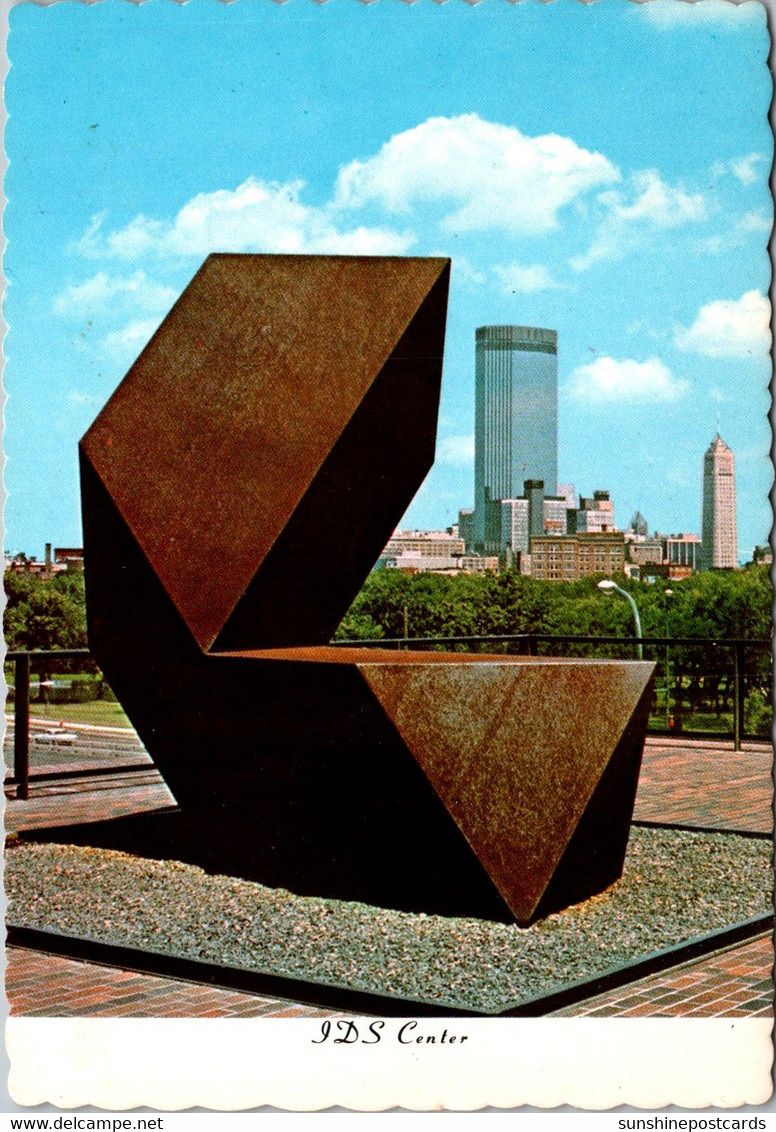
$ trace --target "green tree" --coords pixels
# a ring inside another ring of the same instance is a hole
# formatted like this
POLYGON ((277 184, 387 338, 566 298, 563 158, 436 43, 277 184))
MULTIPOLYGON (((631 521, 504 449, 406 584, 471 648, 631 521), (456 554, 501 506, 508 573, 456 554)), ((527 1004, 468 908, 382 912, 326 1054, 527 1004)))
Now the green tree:
POLYGON ((65 649, 85 647, 87 642, 85 608, 82 577, 76 575, 60 576, 54 579, 45 579, 6 571, 4 582, 7 601, 4 617, 4 627, 6 643, 9 650, 65 649))
MULTIPOLYGON (((387 637, 403 637, 406 626, 409 637, 538 634, 634 637, 636 632, 632 612, 620 595, 606 596, 597 589, 598 577, 572 583, 542 582, 509 570, 501 575, 407 575, 399 571, 383 570, 371 573, 336 635, 345 638, 351 625, 362 639, 374 630, 387 637)), ((733 638, 767 639, 770 633, 772 594, 767 567, 754 565, 745 571, 704 573, 682 580, 649 585, 623 578, 617 583, 630 592, 639 608, 644 636, 713 638, 721 641, 733 638)))

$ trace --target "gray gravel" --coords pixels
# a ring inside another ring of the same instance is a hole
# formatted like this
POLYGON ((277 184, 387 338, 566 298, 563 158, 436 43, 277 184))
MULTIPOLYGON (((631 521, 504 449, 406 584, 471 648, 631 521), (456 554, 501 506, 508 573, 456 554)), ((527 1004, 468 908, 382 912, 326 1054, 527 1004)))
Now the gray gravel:
POLYGON ((724 834, 633 828, 623 879, 604 893, 526 929, 478 920, 394 912, 358 903, 303 897, 234 878, 212 875, 176 861, 155 861, 108 850, 55 844, 20 843, 6 852, 8 923, 230 967, 260 971, 454 1007, 497 1013, 527 998, 546 993, 771 909, 771 845, 765 841, 724 834))

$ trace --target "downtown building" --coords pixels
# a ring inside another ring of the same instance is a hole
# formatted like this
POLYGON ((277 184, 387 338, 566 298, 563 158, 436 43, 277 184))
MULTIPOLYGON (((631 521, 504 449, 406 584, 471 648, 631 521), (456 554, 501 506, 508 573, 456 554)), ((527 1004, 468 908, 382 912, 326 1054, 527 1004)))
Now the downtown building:
POLYGON ((551 581, 576 581, 586 577, 601 575, 611 578, 625 571, 625 537, 622 531, 605 531, 578 532, 574 534, 537 536, 531 540, 531 575, 538 580, 551 581))
POLYGON ((390 559, 409 554, 430 558, 451 558, 460 557, 465 554, 465 539, 447 531, 405 530, 396 530, 387 543, 381 555, 381 559, 390 559))
POLYGON ((475 405, 475 478, 474 547, 477 551, 498 554, 501 549, 501 501, 517 499, 528 481, 542 484, 545 496, 555 497, 557 490, 558 375, 557 364, 557 331, 542 328, 505 325, 480 327, 476 333, 475 405))
POLYGON ((631 520, 630 526, 625 535, 626 551, 625 571, 628 576, 646 582, 656 582, 663 579, 677 581, 689 577, 698 571, 701 542, 699 535, 694 533, 662 534, 656 530, 650 535, 646 520, 638 510, 631 520))
POLYGON ((734 454, 717 432, 704 456, 701 547, 698 564, 700 570, 719 569, 732 569, 738 567, 738 561, 734 454))
POLYGON ((678 581, 688 577, 697 572, 701 545, 700 537, 694 533, 684 533, 665 535, 656 532, 650 537, 633 537, 632 529, 626 536, 626 572, 628 576, 648 582, 654 582, 662 579, 678 581))
POLYGON ((500 556, 504 565, 541 580, 558 581, 574 581, 595 574, 613 575, 623 572, 625 559, 625 535, 615 528, 613 504, 607 491, 596 491, 592 497, 581 497, 577 506, 573 485, 560 485, 558 496, 544 496, 542 481, 525 481, 523 494, 517 498, 500 501, 500 556))
POLYGON ((608 491, 595 491, 593 497, 580 497, 579 507, 569 511, 569 533, 607 533, 615 531, 613 504, 608 491))
POLYGON ((391 536, 376 564, 377 569, 384 568, 398 570, 408 573, 443 573, 448 574, 498 572, 499 562, 496 556, 487 557, 467 554, 465 541, 453 528, 447 531, 398 530, 391 536))

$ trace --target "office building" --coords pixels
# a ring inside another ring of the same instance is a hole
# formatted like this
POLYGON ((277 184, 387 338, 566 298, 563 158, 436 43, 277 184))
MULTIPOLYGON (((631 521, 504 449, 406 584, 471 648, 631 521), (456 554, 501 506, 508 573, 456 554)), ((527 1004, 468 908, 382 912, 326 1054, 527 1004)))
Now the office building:
POLYGON ((458 533, 460 538, 463 539, 467 552, 471 552, 474 542, 474 513, 473 509, 460 509, 458 515, 458 533))
POLYGON ((576 494, 574 484, 564 484, 560 483, 557 488, 557 497, 562 498, 566 500, 567 509, 572 510, 577 507, 576 494))
POLYGON ((665 558, 665 547, 662 539, 658 536, 637 541, 628 541, 628 557, 630 562, 640 567, 655 566, 662 566, 665 558))
POLYGON ((531 538, 545 534, 565 534, 567 530, 568 500, 566 496, 545 496, 543 481, 525 481, 523 494, 512 499, 501 500, 497 505, 487 503, 488 511, 492 513, 498 507, 499 537, 499 551, 502 555, 509 548, 515 562, 519 561, 518 556, 529 555, 531 538))
POLYGON ((566 534, 568 530, 568 517, 570 509, 567 498, 561 495, 556 496, 544 496, 542 510, 543 516, 543 533, 550 534, 566 534))
POLYGON ((403 554, 412 554, 429 558, 452 558, 462 556, 465 552, 465 541, 459 536, 455 536, 444 531, 396 530, 387 543, 381 555, 381 559, 394 558, 403 554))
POLYGON ((734 453, 717 432, 704 456, 701 548, 698 567, 703 570, 738 567, 734 453))
POLYGON ((542 481, 545 494, 555 496, 557 492, 557 431, 558 415, 557 332, 549 329, 506 325, 480 327, 476 332, 475 433, 475 548, 498 552, 500 540, 497 530, 500 514, 487 505, 517 498, 526 481, 542 481))
POLYGON ((52 543, 45 543, 44 560, 40 561, 23 553, 12 555, 6 552, 4 558, 4 569, 12 573, 29 575, 45 579, 49 579, 66 572, 81 572, 83 568, 83 548, 55 548, 52 556, 52 543))
POLYGON ((639 538, 634 535, 632 528, 626 535, 626 568, 629 576, 648 582, 664 579, 677 581, 689 577, 696 572, 700 539, 698 535, 693 533, 684 533, 665 535, 655 532, 650 538, 639 538))
POLYGON ((623 532, 595 532, 559 536, 547 535, 531 539, 531 572, 533 577, 540 580, 557 581, 574 581, 593 575, 615 576, 624 572, 624 555, 625 541, 623 532))
POLYGON ((513 563, 518 557, 529 553, 529 500, 525 497, 518 497, 513 499, 502 500, 500 504, 501 512, 501 538, 500 553, 510 551, 513 563))
POLYGON ((636 538, 641 539, 645 539, 649 537, 648 523, 641 512, 637 510, 631 519, 630 524, 630 529, 636 538))
MULTIPOLYGON (((531 553, 534 540, 544 536, 561 536, 580 534, 606 534, 615 532, 613 506, 608 492, 596 491, 591 498, 582 497, 578 509, 573 485, 560 485, 558 495, 552 496, 545 495, 543 481, 529 480, 524 482, 522 495, 496 502, 486 500, 486 542, 498 543, 498 552, 507 566, 519 566, 523 573, 532 572, 531 553)), ((567 543, 565 547, 574 560, 573 573, 582 570, 583 577, 588 568, 579 565, 578 543, 567 543)), ((540 563, 544 561, 540 553, 540 563)))
POLYGON ((701 543, 700 537, 693 533, 681 533, 664 536, 665 554, 665 560, 668 566, 668 577, 678 580, 695 573, 698 568, 698 559, 701 543))
POLYGON ((376 565, 377 568, 397 569, 409 573, 444 573, 448 574, 498 572, 499 561, 497 556, 485 557, 467 554, 464 539, 453 530, 447 531, 396 530, 387 543, 376 565))
POLYGON ((54 547, 54 560, 55 566, 63 566, 68 570, 76 572, 83 572, 84 554, 83 548, 65 547, 54 547))
POLYGON ((499 573, 499 558, 495 556, 467 555, 453 556, 431 556, 411 551, 405 551, 390 557, 380 559, 378 565, 390 570, 398 570, 408 574, 431 573, 453 575, 479 573, 499 573))
POLYGON ((545 494, 543 480, 527 480, 524 484, 524 495, 528 502, 529 539, 544 533, 544 502, 545 494))
POLYGON ((569 513, 569 531, 583 533, 603 533, 615 531, 613 507, 609 492, 603 491, 595 491, 593 497, 580 497, 580 507, 569 513))

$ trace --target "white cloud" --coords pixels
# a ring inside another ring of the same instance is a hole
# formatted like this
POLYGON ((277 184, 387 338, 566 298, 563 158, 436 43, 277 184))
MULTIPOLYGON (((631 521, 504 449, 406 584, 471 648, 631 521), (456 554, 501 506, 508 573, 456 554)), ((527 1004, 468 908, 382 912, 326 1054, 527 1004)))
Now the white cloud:
POLYGON ((453 435, 442 438, 438 441, 436 453, 436 461, 440 463, 457 466, 466 466, 472 464, 474 460, 474 434, 453 435))
POLYGON ((647 0, 639 3, 638 11, 656 28, 667 31, 695 26, 699 27, 713 25, 722 29, 739 27, 754 20, 763 20, 765 16, 765 6, 757 0, 744 3, 729 2, 731 0, 647 0))
POLYGON ((719 178, 732 173, 744 186, 755 184, 761 177, 756 165, 765 160, 764 155, 754 152, 745 156, 729 160, 716 160, 711 167, 711 173, 714 178, 719 178))
POLYGON ((576 271, 583 271, 599 261, 619 258, 641 247, 658 231, 676 228, 685 224, 703 220, 707 214, 706 201, 702 194, 691 194, 664 181, 656 170, 645 170, 634 173, 631 179, 630 198, 622 190, 614 189, 600 194, 599 203, 604 209, 604 215, 592 244, 588 252, 569 261, 576 271))
POLYGON ((619 171, 601 154, 582 149, 571 139, 553 133, 530 139, 515 128, 483 120, 474 113, 451 118, 435 117, 390 138, 374 156, 345 165, 339 172, 333 204, 342 209, 355 209, 375 202, 393 214, 407 214, 416 205, 440 204, 448 209, 440 224, 446 231, 475 231, 502 229, 516 234, 545 232, 557 226, 557 212, 587 190, 619 180, 619 171))
POLYGON ((757 153, 752 153, 744 157, 731 161, 731 172, 745 185, 750 185, 755 183, 759 180, 760 176, 757 166, 762 159, 761 155, 757 153))
POLYGON ((663 326, 655 327, 647 319, 637 318, 626 327, 626 333, 630 335, 639 335, 643 338, 649 338, 656 342, 664 343, 669 336, 669 332, 663 326))
POLYGON ((701 253, 718 254, 739 245, 733 241, 733 235, 731 233, 713 235, 701 238, 695 244, 696 249, 701 253))
POLYGON ((121 361, 133 358, 139 354, 158 327, 160 322, 160 318, 150 319, 134 320, 118 331, 112 332, 106 335, 102 342, 102 348, 105 353, 114 358, 121 361))
POLYGON ((767 215, 761 210, 752 210, 747 212, 743 215, 738 223, 738 226, 742 232, 770 232, 773 224, 773 217, 767 215))
POLYGON ((225 189, 199 194, 186 203, 171 223, 140 215, 123 228, 106 233, 104 229, 105 213, 96 216, 74 248, 88 258, 111 257, 128 260, 151 254, 167 257, 203 257, 213 251, 234 252, 374 254, 403 254, 415 241, 414 234, 389 229, 359 226, 350 229, 336 226, 327 208, 310 207, 299 199, 305 183, 299 181, 277 184, 250 178, 233 190, 225 189))
POLYGON ((641 362, 630 359, 618 360, 604 355, 591 363, 576 367, 569 380, 567 390, 572 399, 594 403, 621 402, 656 403, 677 401, 689 387, 688 381, 675 377, 657 357, 641 362))
POLYGON ((746 293, 738 300, 721 300, 713 301, 701 307, 695 321, 688 328, 679 328, 674 336, 675 344, 679 349, 698 353, 708 357, 727 358, 744 358, 768 353, 771 345, 770 322, 771 307, 769 302, 761 292, 753 290, 746 293))
POLYGON ((508 294, 517 292, 524 293, 530 293, 552 289, 559 289, 562 285, 555 280, 545 266, 540 264, 534 264, 526 266, 514 262, 506 265, 495 265, 493 269, 494 273, 501 282, 504 292, 508 294))
MULTIPOLYGON (((452 261, 452 273, 456 283, 463 283, 478 286, 486 282, 485 276, 471 261, 464 256, 459 255, 455 255, 452 261)), ((434 254, 445 256, 450 253, 443 251, 434 254)))
POLYGON ((705 253, 717 254, 743 247, 753 235, 769 236, 772 229, 772 219, 765 214, 764 210, 749 210, 731 224, 729 216, 726 220, 726 226, 725 230, 709 236, 700 238, 695 245, 698 251, 705 253))
POLYGON ((644 220, 659 227, 671 228, 689 221, 703 219, 706 214, 705 200, 701 194, 689 194, 664 182, 656 170, 646 170, 633 174, 633 184, 637 194, 632 204, 624 204, 619 194, 612 193, 613 203, 612 214, 623 221, 630 222, 644 220))
POLYGON ((728 403, 734 401, 736 398, 731 394, 724 391, 717 386, 713 386, 708 391, 708 395, 709 399, 718 404, 728 403))
POLYGON ((114 306, 116 300, 125 300, 126 304, 147 311, 167 311, 180 294, 175 288, 169 287, 148 278, 142 270, 128 277, 113 277, 104 272, 100 272, 81 283, 68 286, 54 301, 54 312, 75 317, 93 314, 114 306))

